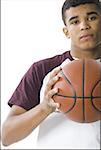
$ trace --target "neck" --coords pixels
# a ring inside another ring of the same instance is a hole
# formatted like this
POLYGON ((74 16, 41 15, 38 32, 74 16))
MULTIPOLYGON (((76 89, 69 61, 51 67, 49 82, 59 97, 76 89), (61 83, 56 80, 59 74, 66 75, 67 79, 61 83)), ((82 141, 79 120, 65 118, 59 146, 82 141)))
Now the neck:
POLYGON ((94 59, 100 59, 101 57, 101 45, 98 47, 97 47, 92 50, 87 50, 75 49, 72 47, 71 51, 71 55, 76 58, 85 59, 83 58, 94 59))

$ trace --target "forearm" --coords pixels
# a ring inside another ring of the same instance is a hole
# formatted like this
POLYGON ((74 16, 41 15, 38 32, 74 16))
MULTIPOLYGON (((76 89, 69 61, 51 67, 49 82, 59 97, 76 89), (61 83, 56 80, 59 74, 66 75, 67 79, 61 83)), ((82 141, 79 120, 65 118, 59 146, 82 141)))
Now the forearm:
POLYGON ((24 138, 29 134, 33 131, 32 130, 36 128, 52 111, 52 109, 42 103, 42 104, 37 105, 36 107, 20 115, 16 115, 9 118, 6 122, 7 123, 4 123, 2 132, 3 136, 2 135, 3 139, 3 143, 6 147, 7 146, 24 138))

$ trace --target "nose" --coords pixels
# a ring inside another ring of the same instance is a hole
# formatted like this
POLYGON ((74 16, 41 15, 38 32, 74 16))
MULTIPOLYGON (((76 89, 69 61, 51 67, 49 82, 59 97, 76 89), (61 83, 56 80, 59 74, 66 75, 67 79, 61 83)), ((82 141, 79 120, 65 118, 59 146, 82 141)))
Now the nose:
POLYGON ((80 24, 80 30, 87 30, 91 27, 90 26, 87 21, 82 21, 80 24))

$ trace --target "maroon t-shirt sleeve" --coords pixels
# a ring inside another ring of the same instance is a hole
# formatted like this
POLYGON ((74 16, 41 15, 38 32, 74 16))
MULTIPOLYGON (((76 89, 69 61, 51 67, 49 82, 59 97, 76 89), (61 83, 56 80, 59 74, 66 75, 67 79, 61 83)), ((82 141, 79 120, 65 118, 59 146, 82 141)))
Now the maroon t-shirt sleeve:
POLYGON ((43 83, 43 80, 46 74, 59 64, 59 60, 56 56, 56 58, 53 58, 42 60, 33 64, 27 72, 23 77, 18 86, 14 92, 12 96, 8 102, 8 105, 12 107, 12 105, 17 105, 24 108, 24 109, 28 110, 34 107, 38 104, 40 103, 40 90, 43 83))
POLYGON ((27 72, 23 77, 18 86, 15 90, 13 94, 8 102, 8 105, 12 107, 12 105, 17 105, 27 110, 28 110, 34 107, 40 103, 40 90, 42 86, 44 77, 46 76, 48 72, 49 72, 54 68, 58 66, 67 58, 72 59, 69 52, 65 52, 64 54, 55 56, 51 58, 45 59, 35 63, 31 66, 27 72))
POLYGON ((38 98, 38 86, 39 86, 37 81, 38 81, 36 73, 36 65, 33 64, 24 76, 20 82, 18 86, 14 92, 12 96, 8 102, 8 104, 9 106, 16 105, 20 106, 27 110, 28 110, 35 106, 39 103, 38 98))

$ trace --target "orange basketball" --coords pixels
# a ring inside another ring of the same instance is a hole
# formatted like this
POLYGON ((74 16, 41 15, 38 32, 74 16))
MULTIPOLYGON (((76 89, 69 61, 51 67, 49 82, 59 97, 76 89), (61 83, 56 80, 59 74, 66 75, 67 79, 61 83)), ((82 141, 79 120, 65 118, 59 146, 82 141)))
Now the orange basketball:
POLYGON ((68 118, 77 122, 86 123, 94 122, 101 119, 101 62, 97 62, 96 60, 90 59, 78 59, 80 60, 75 60, 68 63, 64 66, 59 74, 59 78, 60 77, 58 81, 54 86, 55 87, 53 88, 58 87, 59 90, 58 93, 53 96, 54 101, 60 103, 60 111, 64 113, 68 118))

